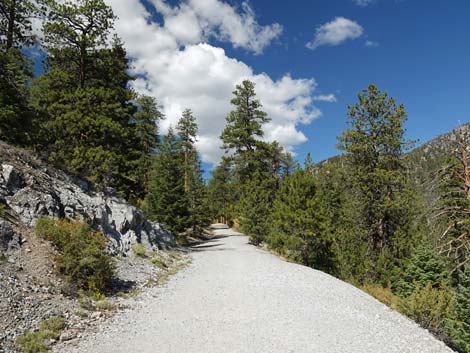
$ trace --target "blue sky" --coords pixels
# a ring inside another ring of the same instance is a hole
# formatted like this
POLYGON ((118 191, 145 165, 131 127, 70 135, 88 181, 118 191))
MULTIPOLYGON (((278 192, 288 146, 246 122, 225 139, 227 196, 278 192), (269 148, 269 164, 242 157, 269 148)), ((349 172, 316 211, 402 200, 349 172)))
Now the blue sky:
POLYGON ((416 0, 397 1, 393 0, 378 0, 366 6, 357 6, 350 0, 290 1, 287 9, 282 2, 263 0, 253 0, 252 5, 259 17, 259 21, 278 22, 284 26, 284 33, 261 55, 255 56, 242 50, 233 50, 228 45, 227 50, 230 55, 240 57, 258 71, 265 71, 275 78, 289 71, 293 77, 314 77, 321 91, 327 93, 333 92, 337 98, 337 103, 316 103, 324 115, 306 126, 300 128, 310 140, 296 148, 301 160, 309 150, 317 161, 339 153, 335 147, 337 135, 346 127, 346 106, 355 102, 357 92, 372 82, 404 104, 409 116, 406 126, 408 137, 423 142, 451 129, 461 122, 470 121, 470 2, 466 0, 445 1, 441 0, 420 1, 416 0), (310 51, 304 44, 311 40, 317 26, 333 20, 338 15, 355 21, 363 27, 365 34, 354 40, 350 40, 336 46, 322 46, 310 51), (366 40, 378 43, 375 47, 365 47, 366 40))
POLYGON ((106 0, 118 17, 115 24, 117 34, 122 38, 138 79, 132 84, 136 91, 156 97, 166 117, 161 126, 162 132, 175 125, 185 108, 191 108, 199 123, 198 148, 208 171, 222 156, 219 137, 231 107, 229 102, 235 85, 245 79, 255 81, 258 95, 272 120, 265 128, 267 140, 277 140, 302 161, 309 151, 316 162, 340 153, 336 148, 337 137, 346 127, 347 105, 355 103, 358 92, 372 82, 405 105, 409 118, 406 124, 408 138, 424 142, 455 127, 460 122, 470 121, 470 0, 304 0, 279 1, 267 0, 127 0, 106 0))

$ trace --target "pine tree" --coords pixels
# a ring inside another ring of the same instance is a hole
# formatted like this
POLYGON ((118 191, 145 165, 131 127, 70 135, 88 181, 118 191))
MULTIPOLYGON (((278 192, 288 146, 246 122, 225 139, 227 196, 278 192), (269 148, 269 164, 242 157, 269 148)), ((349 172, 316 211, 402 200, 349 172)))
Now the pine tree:
POLYGON ((32 77, 31 63, 21 51, 21 47, 32 45, 35 41, 31 27, 31 19, 37 11, 35 4, 28 0, 5 0, 0 3, 0 139, 16 144, 28 144, 32 114, 28 106, 29 91, 27 83, 32 77))
POLYGON ((289 176, 285 177, 276 196, 271 217, 270 235, 268 241, 271 246, 297 262, 332 273, 336 273, 336 256, 334 252, 334 246, 328 231, 325 216, 322 210, 313 176, 303 169, 299 169, 289 176))
POLYGON ((466 265, 460 271, 455 303, 455 317, 450 320, 450 329, 452 340, 459 350, 466 353, 470 352, 470 265, 466 265))
POLYGON ((31 20, 36 14, 38 10, 35 2, 28 0, 3 0, 0 3, 0 35, 1 47, 7 51, 12 48, 20 48, 24 46, 32 45, 35 41, 35 37, 32 33, 32 27, 31 20))
POLYGON ((413 239, 409 230, 411 222, 413 199, 412 193, 407 188, 406 172, 403 163, 403 154, 410 145, 404 138, 403 124, 407 118, 403 105, 397 105, 394 99, 389 97, 386 93, 380 92, 376 86, 371 85, 358 95, 359 102, 349 108, 349 129, 344 131, 340 139, 340 147, 345 150, 351 176, 349 181, 353 190, 352 205, 351 209, 355 214, 351 215, 357 225, 356 237, 366 240, 371 253, 369 271, 372 277, 387 275, 381 272, 390 270, 391 259, 399 259, 408 256, 413 239))
POLYGON ((149 177, 152 161, 152 156, 155 152, 159 141, 159 123, 164 117, 163 113, 160 111, 155 98, 140 94, 136 100, 137 110, 133 117, 133 123, 136 133, 141 155, 137 160, 137 165, 135 169, 139 178, 136 176, 142 183, 142 197, 148 192, 148 185, 149 177))
POLYGON ((223 143, 223 148, 228 152, 233 152, 237 176, 241 184, 244 184, 256 170, 258 161, 255 156, 255 153, 260 144, 260 140, 264 134, 262 129, 262 125, 270 120, 265 112, 259 110, 262 106, 259 100, 256 99, 255 86, 251 81, 245 80, 241 84, 236 86, 231 104, 235 106, 235 110, 231 111, 226 119, 227 124, 221 135, 223 143))
POLYGON ((470 254, 470 152, 464 134, 464 130, 460 129, 453 155, 445 167, 438 172, 440 179, 440 191, 441 195, 439 207, 437 211, 437 216, 444 225, 445 229, 439 240, 441 252, 452 259, 455 264, 454 270, 463 267, 470 259, 469 252, 470 254))
POLYGON ((180 120, 178 121, 177 128, 178 135, 181 140, 184 156, 184 179, 185 191, 188 192, 189 190, 190 178, 191 170, 194 166, 194 162, 193 164, 195 150, 194 145, 196 141, 196 137, 198 128, 197 122, 190 109, 185 109, 180 120))
POLYGON ((269 219, 274 198, 274 192, 276 180, 269 173, 257 170, 243 186, 244 189, 241 193, 242 195, 239 201, 238 208, 239 220, 242 231, 250 237, 250 242, 255 245, 262 243, 267 236, 268 231, 269 219))
POLYGON ((210 203, 210 212, 213 220, 216 220, 221 223, 230 224, 232 223, 234 215, 234 205, 236 199, 234 193, 235 192, 233 182, 233 174, 230 160, 224 156, 220 163, 212 172, 212 176, 208 184, 208 188, 210 203))
POLYGON ((203 234, 203 229, 210 224, 210 214, 207 188, 203 178, 200 160, 196 152, 193 162, 193 165, 190 171, 188 190, 186 193, 188 200, 189 224, 192 230, 192 234, 197 236, 203 234))
POLYGON ((402 275, 397 287, 397 292, 403 297, 407 297, 417 288, 424 288, 429 284, 434 288, 438 288, 444 284, 448 284, 449 280, 449 272, 444 261, 434 249, 428 246, 423 245, 418 248, 414 252, 402 275))
POLYGON ((178 233, 185 231, 190 225, 188 205, 188 200, 184 188, 184 173, 182 161, 181 146, 180 142, 171 127, 167 134, 163 137, 162 141, 159 145, 158 153, 156 154, 149 183, 149 191, 145 200, 145 211, 150 219, 160 222, 171 231, 178 233))
POLYGON ((48 54, 46 61, 48 71, 34 81, 32 91, 32 103, 41 118, 36 120, 38 133, 36 137, 38 151, 46 155, 49 160, 67 171, 78 174, 105 187, 113 186, 126 198, 138 198, 140 180, 135 174, 135 161, 140 158, 138 135, 133 119, 136 108, 131 102, 135 97, 134 92, 128 88, 129 81, 133 79, 128 72, 130 67, 122 44, 116 36, 109 45, 114 16, 110 7, 100 0, 69 2, 58 3, 52 0, 47 0, 51 10, 44 25, 45 43, 48 54))

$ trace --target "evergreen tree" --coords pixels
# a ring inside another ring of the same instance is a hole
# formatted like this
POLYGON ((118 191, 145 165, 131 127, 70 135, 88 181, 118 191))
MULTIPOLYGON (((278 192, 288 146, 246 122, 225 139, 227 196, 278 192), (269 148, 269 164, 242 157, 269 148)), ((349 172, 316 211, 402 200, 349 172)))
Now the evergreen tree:
POLYGON ((160 222, 171 231, 178 233, 185 231, 190 225, 189 217, 188 202, 187 196, 184 189, 184 173, 181 155, 181 146, 180 142, 171 127, 167 134, 163 137, 162 141, 159 145, 158 153, 156 154, 149 182, 149 191, 145 200, 145 209, 146 213, 150 219, 160 222))
POLYGON ((1 47, 7 51, 14 47, 19 48, 33 44, 35 40, 34 36, 32 33, 32 26, 31 21, 38 11, 35 2, 28 0, 3 0, 0 3, 0 37, 1 47))
POLYGON ((455 304, 455 317, 450 320, 450 328, 452 340, 459 350, 465 353, 470 352, 470 265, 466 265, 461 270, 459 274, 459 283, 457 288, 455 304))
POLYGON ((188 192, 189 190, 190 178, 191 170, 194 169, 194 156, 195 150, 194 145, 196 141, 196 137, 198 128, 197 122, 190 109, 185 109, 180 120, 178 121, 177 128, 178 134, 181 141, 183 150, 184 158, 184 179, 185 191, 188 192))
POLYGON ((233 181, 233 174, 230 160, 224 156, 220 163, 212 172, 212 176, 209 181, 208 188, 210 203, 210 212, 213 219, 221 223, 231 224, 234 216, 235 192, 233 181))
POLYGON ((196 152, 193 162, 193 166, 190 172, 188 190, 186 193, 188 200, 189 225, 191 228, 193 235, 201 235, 204 228, 210 224, 210 216, 208 194, 207 188, 203 178, 203 172, 201 168, 201 163, 196 152))
POLYGON ((440 239, 440 251, 450 257, 455 264, 454 269, 462 268, 470 259, 470 153, 466 138, 464 135, 464 130, 460 129, 456 145, 454 149, 454 154, 444 168, 439 171, 440 181, 440 192, 441 196, 437 216, 444 225, 445 229, 440 239))
POLYGON ((260 101, 256 99, 255 86, 251 81, 245 80, 241 84, 236 86, 231 104, 235 106, 235 110, 231 111, 226 119, 227 124, 221 135, 223 143, 223 147, 227 152, 232 151, 236 167, 236 174, 241 184, 244 184, 257 169, 258 160, 256 158, 255 153, 260 144, 259 139, 263 137, 262 125, 270 120, 265 112, 260 110, 261 106, 260 101))
POLYGON ((269 173, 257 170, 243 186, 244 189, 238 205, 239 220, 242 231, 249 236, 252 244, 257 245, 264 241, 267 235, 269 222, 269 218, 274 198, 274 192, 276 180, 269 173))
POLYGON ((31 128, 31 120, 32 114, 28 106, 29 91, 27 83, 32 77, 31 63, 21 51, 22 46, 32 45, 35 41, 31 28, 31 19, 37 11, 35 4, 28 0, 5 0, 0 3, 0 139, 16 144, 24 144, 28 142, 31 128))
POLYGON ((299 169, 289 176, 285 177, 276 196, 271 217, 270 235, 268 241, 269 245, 297 262, 332 273, 336 273, 336 257, 332 240, 328 230, 327 223, 318 197, 317 190, 313 176, 303 169, 299 169))
POLYGON ((353 195, 351 199, 352 218, 356 224, 355 236, 366 241, 371 255, 369 259, 369 275, 373 277, 388 276, 382 271, 389 272, 391 263, 408 256, 413 240, 410 231, 413 200, 412 193, 407 190, 406 172, 403 163, 403 153, 409 147, 410 143, 405 141, 403 125, 406 115, 403 105, 397 105, 394 99, 389 97, 386 93, 380 92, 376 86, 372 85, 358 95, 359 102, 349 108, 349 129, 344 131, 340 139, 340 147, 347 151, 346 156, 349 166, 351 176, 349 180, 353 195), (385 266, 389 269, 380 268, 385 266))
POLYGON ((135 160, 140 158, 138 134, 132 120, 136 109, 131 102, 135 96, 133 91, 127 88, 132 77, 128 74, 129 64, 122 43, 115 37, 110 46, 108 43, 114 18, 111 8, 101 0, 69 2, 59 3, 52 0, 47 0, 51 10, 44 26, 45 40, 48 56, 46 60, 48 71, 34 81, 32 103, 42 118, 37 120, 38 130, 37 147, 40 152, 46 154, 49 160, 66 170, 87 178, 103 186, 112 186, 118 189, 122 195, 132 199, 139 196, 134 194, 141 180, 135 176, 135 160))
POLYGON ((397 289, 397 293, 404 297, 408 296, 417 288, 424 288, 429 284, 434 288, 439 288, 440 286, 449 282, 449 273, 444 262, 437 252, 431 247, 422 245, 415 251, 406 267, 401 279, 398 283, 397 289))
POLYGON ((144 196, 148 191, 148 185, 149 177, 152 161, 152 156, 155 152, 159 141, 159 123, 164 117, 163 113, 160 111, 155 98, 144 95, 139 95, 136 100, 137 110, 132 119, 134 124, 141 155, 137 160, 136 171, 140 177, 139 179, 142 183, 142 192, 144 196))

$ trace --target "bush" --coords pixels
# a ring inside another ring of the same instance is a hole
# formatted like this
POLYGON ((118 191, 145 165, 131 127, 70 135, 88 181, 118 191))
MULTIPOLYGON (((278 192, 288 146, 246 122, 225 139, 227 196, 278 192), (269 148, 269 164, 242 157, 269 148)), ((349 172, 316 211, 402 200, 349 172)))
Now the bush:
POLYGON ((409 296, 418 287, 424 288, 430 283, 433 288, 439 288, 444 283, 448 283, 449 279, 449 273, 444 262, 435 250, 424 246, 418 248, 412 256, 408 264, 405 269, 403 277, 398 283, 397 288, 397 292, 400 296, 405 297, 409 296))
POLYGON ((131 246, 131 248, 132 250, 135 255, 141 257, 145 257, 146 253, 145 247, 141 244, 140 243, 136 243, 131 246))
POLYGON ((48 339, 58 339, 62 331, 65 327, 65 319, 61 317, 53 317, 47 320, 46 320, 41 323, 40 330, 36 332, 28 332, 23 335, 18 337, 16 341, 17 344, 20 345, 25 353, 46 353, 49 351, 44 342, 48 339))
POLYGON ((115 265, 111 256, 106 251, 106 237, 101 233, 92 231, 88 225, 79 221, 59 220, 54 220, 47 218, 40 218, 37 222, 36 227, 36 231, 39 236, 50 241, 56 246, 59 253, 56 257, 56 261, 59 272, 65 276, 66 280, 75 284, 80 288, 93 291, 101 291, 109 284, 115 273, 115 265))
POLYGON ((438 288, 433 288, 431 281, 424 287, 417 286, 410 296, 400 302, 399 310, 422 326, 435 334, 442 339, 447 339, 449 334, 446 323, 449 318, 453 316, 454 298, 454 293, 448 286, 442 285, 438 288))
POLYGON ((385 289, 382 285, 367 283, 361 287, 361 289, 375 298, 384 304, 396 310, 400 307, 401 298, 396 295, 392 292, 389 284, 385 289))
POLYGON ((459 274, 459 283, 457 288, 455 306, 455 315, 449 322, 452 341, 460 351, 470 353, 470 265, 467 265, 459 274))

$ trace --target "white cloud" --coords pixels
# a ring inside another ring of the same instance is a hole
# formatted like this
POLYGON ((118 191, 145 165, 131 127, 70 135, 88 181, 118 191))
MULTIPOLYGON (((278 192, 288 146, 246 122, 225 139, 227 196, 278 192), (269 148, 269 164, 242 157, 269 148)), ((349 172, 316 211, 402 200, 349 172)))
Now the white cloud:
POLYGON ((327 23, 320 26, 316 29, 316 33, 312 41, 308 42, 306 45, 308 48, 313 50, 323 45, 328 45, 335 46, 341 44, 347 40, 351 39, 355 39, 359 37, 363 34, 363 28, 356 22, 343 17, 337 17, 332 21, 327 23))
POLYGON ((187 0, 178 6, 172 7, 163 0, 151 0, 155 7, 164 17, 164 26, 181 44, 195 44, 202 41, 207 41, 210 37, 214 37, 220 40, 231 42, 234 47, 247 49, 257 54, 261 54, 264 48, 268 45, 281 34, 283 29, 281 25, 277 23, 265 26, 262 26, 257 23, 254 12, 247 2, 242 2, 239 12, 233 7, 219 0, 187 0))
POLYGON ((337 102, 337 99, 335 95, 334 94, 330 94, 324 95, 326 94, 320 94, 322 95, 317 95, 314 97, 314 101, 328 102, 331 103, 337 102))
POLYGON ((373 47, 378 47, 379 45, 379 43, 374 41, 368 40, 365 42, 365 46, 368 47, 372 48, 373 47))
POLYGON ((353 3, 359 6, 364 7, 369 5, 375 0, 353 0, 353 3))
POLYGON ((295 79, 287 74, 275 81, 265 73, 255 73, 251 67, 236 59, 228 57, 224 50, 204 42, 211 36, 256 52, 268 44, 270 26, 261 26, 254 20, 254 14, 245 7, 237 11, 225 3, 214 0, 188 0, 173 8, 159 0, 152 0, 156 10, 164 16, 165 24, 158 24, 138 0, 108 0, 118 17, 116 29, 133 61, 134 71, 140 78, 133 83, 137 91, 155 96, 161 105, 167 118, 162 123, 162 132, 166 131, 170 125, 175 126, 184 108, 192 109, 199 125, 198 147, 205 162, 217 163, 223 152, 219 137, 226 123, 225 118, 232 108, 230 101, 235 85, 247 78, 255 82, 258 96, 272 121, 265 126, 266 140, 276 139, 289 150, 308 139, 299 129, 299 124, 307 124, 321 115, 320 111, 312 105, 314 92, 317 86, 314 79, 295 79), (252 27, 244 34, 237 22, 252 27), (240 19, 228 19, 230 14, 236 14, 240 19))

